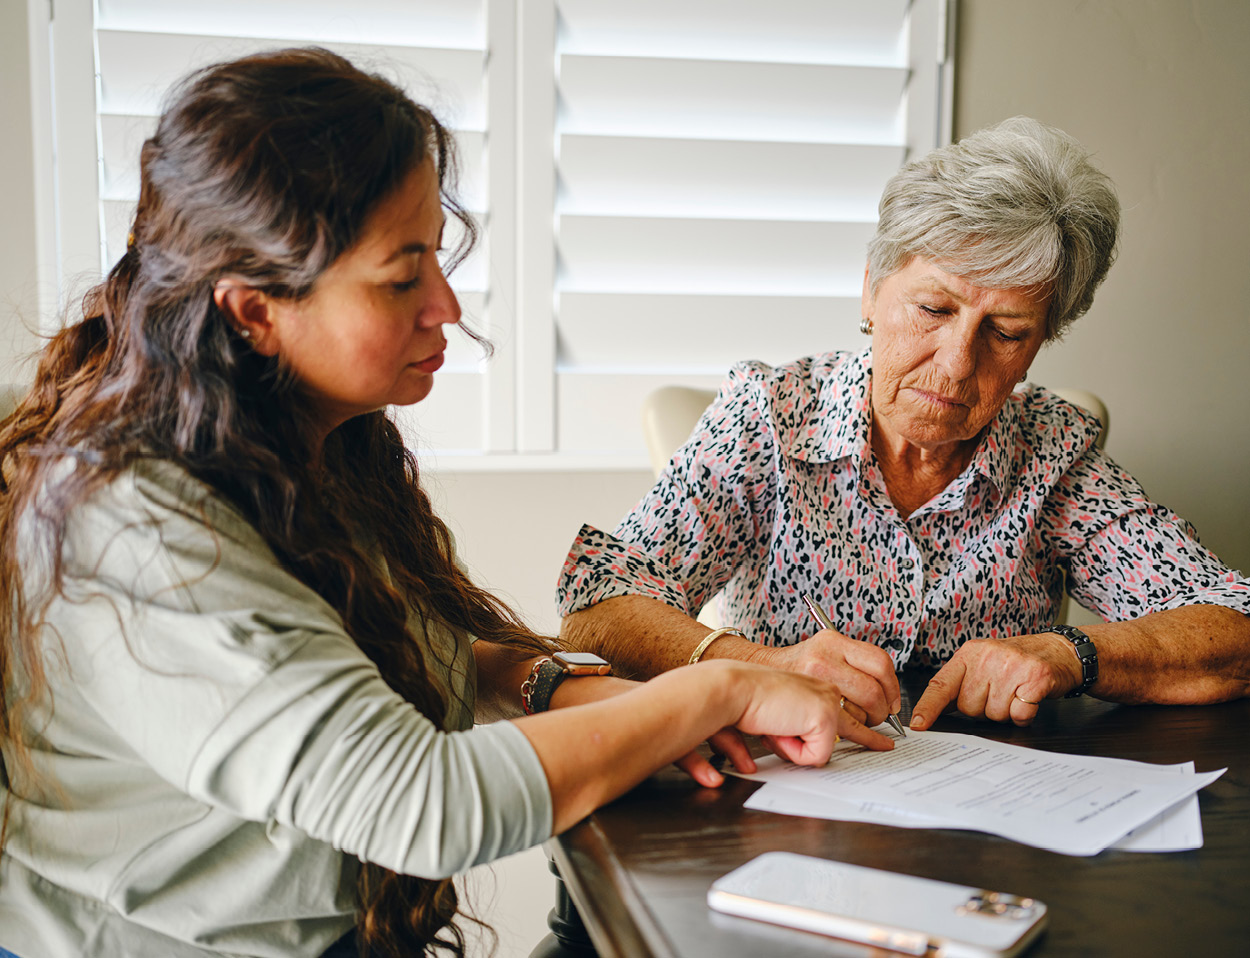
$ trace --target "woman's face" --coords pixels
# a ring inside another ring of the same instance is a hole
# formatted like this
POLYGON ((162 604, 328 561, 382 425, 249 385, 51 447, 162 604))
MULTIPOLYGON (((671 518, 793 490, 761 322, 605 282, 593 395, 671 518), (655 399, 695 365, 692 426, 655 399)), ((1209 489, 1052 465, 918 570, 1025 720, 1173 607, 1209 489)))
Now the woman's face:
POLYGON ((882 280, 874 297, 865 275, 864 310, 873 323, 872 405, 875 425, 890 439, 901 440, 929 451, 949 444, 974 442, 983 428, 997 415, 1016 383, 1024 376, 1045 338, 1049 295, 1020 289, 996 290, 977 286, 917 256, 904 267, 882 280))
POLYGON ((460 306, 443 273, 438 258, 444 223, 434 166, 427 160, 410 172, 395 191, 367 218, 360 238, 319 277, 310 295, 298 301, 270 301, 270 322, 277 353, 309 393, 329 431, 348 419, 390 405, 419 403, 432 389, 434 372, 442 366, 447 343, 442 326, 460 321, 460 306))

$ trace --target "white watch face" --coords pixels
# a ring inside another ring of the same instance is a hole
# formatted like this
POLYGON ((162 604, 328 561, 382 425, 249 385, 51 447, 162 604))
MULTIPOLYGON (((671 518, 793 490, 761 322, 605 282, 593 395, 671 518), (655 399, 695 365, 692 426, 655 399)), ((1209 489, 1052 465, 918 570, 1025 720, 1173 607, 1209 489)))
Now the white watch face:
POLYGON ((553 660, 564 668, 569 675, 605 675, 611 673, 611 666, 606 660, 596 654, 585 652, 569 652, 561 651, 553 654, 553 660))

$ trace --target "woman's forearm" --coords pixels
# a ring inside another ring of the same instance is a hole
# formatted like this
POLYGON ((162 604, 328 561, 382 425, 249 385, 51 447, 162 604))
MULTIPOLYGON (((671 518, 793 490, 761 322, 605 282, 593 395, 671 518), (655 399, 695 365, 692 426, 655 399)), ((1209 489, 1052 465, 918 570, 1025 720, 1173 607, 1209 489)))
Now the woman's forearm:
POLYGON ((732 692, 726 684, 718 688, 704 668, 688 670, 695 674, 664 676, 625 695, 520 719, 516 722, 535 749, 548 778, 553 802, 553 832, 558 834, 642 780, 646 776, 690 751, 710 734, 733 721, 732 692))
POLYGON ((789 743, 793 756, 813 763, 826 761, 838 734, 877 748, 890 748, 891 740, 858 724, 840 709, 837 687, 806 676, 735 662, 710 662, 666 673, 642 685, 599 701, 519 719, 516 723, 533 746, 546 773, 552 796, 554 829, 557 834, 659 769, 683 756, 723 727, 736 726, 748 734, 767 734, 789 743))
MULTIPOLYGON (((562 621, 561 638, 573 648, 596 652, 611 662, 617 673, 628 677, 647 678, 686 664, 697 645, 711 630, 694 619, 656 599, 638 594, 612 598, 569 615, 562 621)), ((720 637, 706 650, 702 659, 729 658, 752 662, 760 655, 761 647, 746 639, 728 634, 720 637)))
POLYGON ((1099 651, 1099 678, 1090 692, 1100 698, 1127 703, 1198 704, 1225 701, 1250 695, 1250 616, 1220 605, 1194 605, 1147 615, 1131 621, 1082 626, 1099 651))

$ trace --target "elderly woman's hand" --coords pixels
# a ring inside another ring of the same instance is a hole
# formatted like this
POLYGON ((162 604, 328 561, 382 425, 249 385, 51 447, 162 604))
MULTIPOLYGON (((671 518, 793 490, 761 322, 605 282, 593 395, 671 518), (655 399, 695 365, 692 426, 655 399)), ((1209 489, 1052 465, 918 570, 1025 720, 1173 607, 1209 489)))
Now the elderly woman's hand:
POLYGON ((896 714, 901 706, 901 694, 892 659, 887 652, 873 644, 853 639, 833 630, 822 630, 803 641, 787 647, 761 647, 752 660, 773 667, 810 675, 838 686, 845 699, 845 710, 859 721, 870 727, 881 724, 888 714, 896 714))
POLYGON ((911 727, 919 730, 928 729, 941 713, 952 704, 963 714, 1023 726, 1032 723, 1042 699, 1061 697, 1082 683, 1082 668, 1067 641, 1051 632, 998 639, 973 639, 964 644, 933 678, 912 711, 911 727))

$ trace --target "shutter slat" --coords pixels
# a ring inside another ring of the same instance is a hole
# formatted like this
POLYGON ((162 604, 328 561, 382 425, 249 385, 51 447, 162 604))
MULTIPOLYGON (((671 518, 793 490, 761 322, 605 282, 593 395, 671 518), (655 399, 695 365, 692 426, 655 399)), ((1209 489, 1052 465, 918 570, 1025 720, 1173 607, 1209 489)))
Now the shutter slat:
POLYGON ((908 72, 902 68, 860 67, 623 57, 560 57, 560 133, 772 140, 803 142, 901 144, 900 104, 908 72))
POLYGON ((860 307, 859 296, 831 297, 564 293, 561 298, 559 324, 559 367, 561 371, 620 370, 627 369, 722 375, 731 364, 749 357, 778 365, 800 356, 836 349, 858 349, 865 341, 858 331, 860 307))
MULTIPOLYGON (((97 30, 101 96, 100 113, 156 115, 169 86, 191 70, 216 62, 266 50, 302 44, 290 38, 247 38, 97 30)), ((482 50, 456 50, 336 43, 326 45, 359 66, 395 79, 418 101, 433 108, 443 122, 458 129, 485 130, 485 111, 481 85, 486 58, 482 50)))
POLYGON ((562 291, 615 292, 716 293, 746 295, 856 295, 861 288, 866 245, 874 224, 814 222, 562 216, 558 227, 562 291))
POLYGON ((485 15, 483 0, 356 0, 348 4, 338 0, 301 0, 297 5, 285 0, 214 0, 210 3, 164 0, 98 0, 97 24, 100 29, 265 38, 279 35, 303 42, 485 48, 485 15))
POLYGON ((715 390, 723 377, 719 375, 695 375, 667 372, 632 375, 607 375, 593 370, 587 373, 561 372, 556 379, 557 442, 560 452, 602 454, 645 449, 641 425, 640 405, 642 397, 660 386, 674 385, 715 390))
POLYGON ((107 201, 137 201, 140 183, 139 176, 140 152, 144 141, 154 133, 157 125, 157 117, 148 115, 141 116, 116 114, 100 115, 100 135, 103 164, 102 198, 107 201))
POLYGON ((561 213, 574 214, 755 218, 875 222, 878 198, 890 173, 902 163, 904 151, 900 146, 884 147, 741 141, 637 138, 564 135, 559 162, 561 189, 559 208, 561 213))
POLYGON ((632 55, 692 57, 741 61, 766 60, 777 62, 835 63, 900 66, 906 63, 905 51, 900 48, 900 37, 908 0, 771 0, 766 4, 753 0, 629 0, 561 0, 562 48, 569 53, 596 55, 632 55))
MULTIPOLYGON (((438 376, 444 373, 481 373, 485 365, 481 347, 458 329, 448 328, 445 332, 448 344, 445 363, 438 376)), ((481 291, 457 290, 457 295, 465 322, 480 332, 484 331, 487 295, 481 291)))

